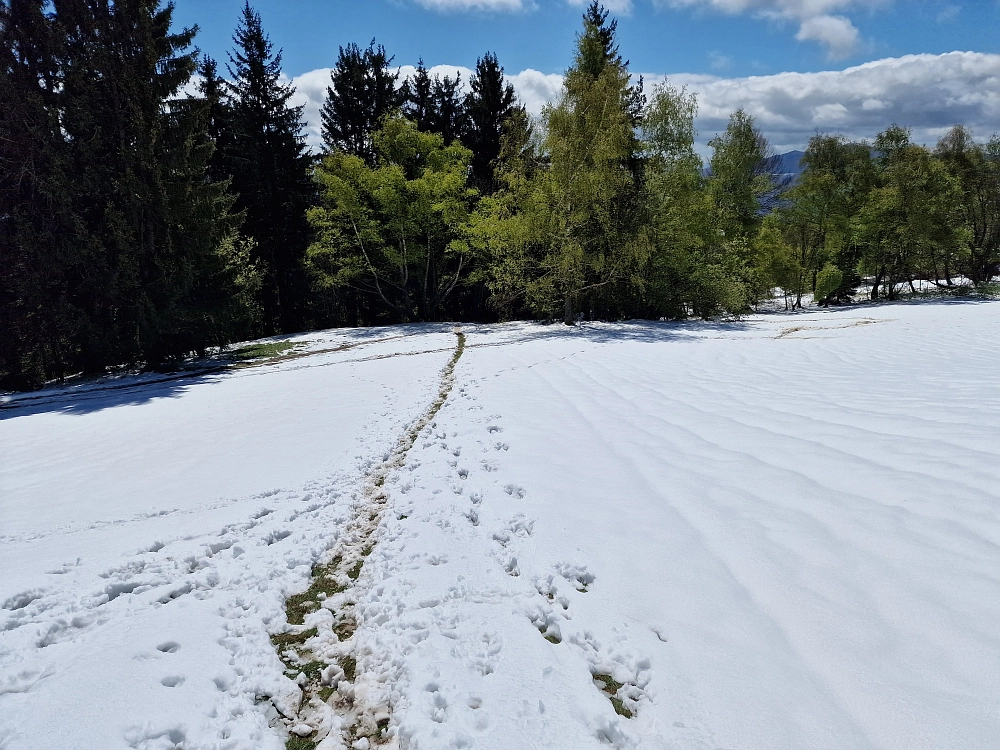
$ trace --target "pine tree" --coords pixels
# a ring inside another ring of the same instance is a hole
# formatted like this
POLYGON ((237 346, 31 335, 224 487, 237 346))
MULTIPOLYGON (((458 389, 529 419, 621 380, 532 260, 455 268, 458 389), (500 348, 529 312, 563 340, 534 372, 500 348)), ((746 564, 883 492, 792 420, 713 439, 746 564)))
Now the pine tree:
POLYGON ((234 39, 236 50, 230 56, 228 68, 232 82, 227 84, 231 111, 229 136, 224 146, 224 162, 232 180, 231 188, 238 196, 236 209, 245 213, 244 233, 254 241, 254 256, 264 277, 262 295, 264 333, 293 332, 302 326, 305 280, 302 263, 310 235, 305 213, 315 195, 310 176, 311 163, 303 139, 302 108, 288 105, 295 88, 281 82, 281 51, 275 52, 262 27, 261 16, 246 2, 234 39))
POLYGON ((446 146, 457 140, 465 140, 467 125, 467 114, 465 108, 465 98, 462 94, 461 73, 453 77, 435 75, 432 79, 421 58, 414 76, 406 79, 400 89, 400 100, 402 114, 416 124, 420 131, 440 134, 443 138, 446 146))
POLYGON ((470 91, 465 100, 465 109, 467 125, 464 143, 473 153, 472 172, 473 183, 483 194, 492 194, 498 187, 495 175, 495 163, 500 154, 502 137, 516 110, 524 110, 517 100, 513 86, 504 80, 504 72, 494 53, 488 53, 477 61, 476 70, 470 80, 470 91))
POLYGON ((222 186, 206 178, 207 163, 212 149, 203 102, 178 97, 196 69, 196 53, 189 49, 196 30, 171 31, 172 5, 160 6, 159 0, 69 1, 55 3, 56 23, 67 32, 59 105, 70 167, 81 274, 73 289, 73 300, 87 318, 78 342, 84 369, 101 369, 105 364, 143 361, 150 366, 184 354, 222 336, 210 312, 198 308, 206 290, 222 280, 214 270, 222 240, 232 230, 231 203, 222 186))
POLYGON ((402 98, 396 87, 398 73, 391 73, 389 67, 393 59, 387 55, 383 46, 377 45, 373 39, 368 48, 363 50, 353 43, 340 49, 337 62, 331 74, 331 81, 321 113, 323 139, 328 151, 341 151, 359 156, 370 165, 374 164, 373 134, 379 129, 384 118, 399 107, 402 98))
POLYGON ((446 146, 457 140, 462 140, 466 130, 466 115, 464 105, 464 98, 461 92, 461 74, 457 73, 454 79, 446 75, 442 78, 435 76, 433 87, 433 110, 430 127, 430 131, 441 135, 446 146))
POLYGON ((414 76, 406 78, 401 88, 402 112, 405 117, 415 123, 420 131, 428 132, 432 130, 435 110, 434 97, 434 84, 424 63, 420 57, 414 76))
POLYGON ((213 181, 224 181, 230 178, 225 162, 225 156, 229 148, 231 110, 228 101, 225 81, 219 76, 217 62, 207 54, 199 61, 198 72, 201 79, 198 88, 200 94, 207 104, 207 133, 215 145, 210 164, 210 173, 213 181))
POLYGON ((75 274, 74 220, 65 170, 65 155, 56 103, 60 82, 58 59, 62 52, 63 34, 44 12, 44 0, 0 0, 0 332, 0 387, 29 388, 40 385, 46 378, 62 374, 73 365, 71 339, 80 330, 80 317, 67 296, 69 281, 75 274))
POLYGON ((595 1, 584 16, 584 32, 578 35, 575 62, 565 76, 563 99, 543 112, 546 135, 543 146, 549 164, 530 178, 510 181, 518 195, 510 200, 495 202, 499 213, 495 236, 489 243, 494 254, 491 286, 501 299, 522 301, 537 314, 560 315, 570 325, 578 311, 603 315, 616 315, 615 287, 630 280, 649 250, 642 230, 644 207, 639 175, 641 146, 636 130, 638 117, 633 108, 642 98, 641 90, 631 84, 627 65, 617 53, 614 22, 607 22, 608 13, 595 1))

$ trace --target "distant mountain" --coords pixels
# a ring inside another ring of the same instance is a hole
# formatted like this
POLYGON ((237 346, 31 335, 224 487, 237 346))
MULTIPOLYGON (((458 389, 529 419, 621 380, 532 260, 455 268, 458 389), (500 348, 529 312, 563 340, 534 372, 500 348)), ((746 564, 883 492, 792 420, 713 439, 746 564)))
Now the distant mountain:
MULTIPOLYGON (((779 178, 790 178, 790 186, 796 183, 804 170, 804 166, 801 161, 805 154, 805 151, 794 150, 781 154, 777 155, 778 160, 778 165, 774 175, 779 178)), ((703 170, 703 175, 708 176, 712 173, 710 168, 707 164, 703 170)))
POLYGON ((804 166, 801 161, 806 152, 794 150, 789 152, 778 155, 779 165, 775 173, 781 177, 787 177, 791 178, 791 184, 795 184, 804 170, 804 166))

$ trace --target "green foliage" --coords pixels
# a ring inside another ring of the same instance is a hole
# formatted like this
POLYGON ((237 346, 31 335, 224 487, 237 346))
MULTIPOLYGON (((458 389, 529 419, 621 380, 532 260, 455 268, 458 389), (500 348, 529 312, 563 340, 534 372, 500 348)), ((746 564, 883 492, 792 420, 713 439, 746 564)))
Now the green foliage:
POLYGON ((615 286, 628 280, 647 256, 649 243, 642 226, 642 202, 637 167, 640 145, 635 129, 636 89, 631 86, 626 64, 622 63, 614 43, 614 23, 606 24, 607 14, 594 3, 585 17, 585 29, 578 39, 576 63, 567 73, 563 98, 543 112, 545 136, 542 147, 548 163, 532 175, 512 173, 507 179, 512 195, 486 208, 492 212, 492 226, 481 225, 494 255, 491 270, 491 289, 510 306, 519 302, 534 313, 550 317, 561 313, 564 322, 571 323, 577 310, 614 311, 615 286))
POLYGON ((832 263, 828 262, 817 273, 814 295, 815 302, 823 303, 840 288, 843 278, 843 272, 836 266, 832 263))
POLYGON ((275 52, 263 29, 260 15, 246 3, 234 36, 235 50, 230 55, 228 68, 231 81, 226 83, 226 134, 222 140, 221 170, 231 178, 231 190, 239 196, 234 207, 244 215, 243 233, 254 241, 253 257, 261 276, 261 333, 270 334, 301 330, 305 312, 301 303, 306 293, 303 259, 309 240, 309 227, 304 216, 315 195, 310 176, 311 160, 306 152, 302 132, 302 108, 289 105, 295 89, 281 80, 281 51, 275 52))
POLYGON ((178 97, 197 65, 190 50, 194 30, 171 31, 172 6, 152 0, 50 4, 26 0, 0 4, 0 155, 1 275, 0 318, 12 335, 0 348, 0 377, 13 386, 29 387, 72 370, 100 371, 109 364, 145 363, 150 366, 229 340, 233 324, 245 316, 232 292, 241 286, 224 245, 238 224, 225 184, 212 180, 208 168, 214 146, 208 130, 209 108, 204 100, 178 97))
POLYGON ((934 159, 928 149, 911 144, 907 130, 894 126, 877 136, 875 147, 880 154, 877 161, 878 180, 855 218, 854 227, 859 242, 862 246, 861 269, 874 276, 872 299, 877 298, 883 288, 889 299, 896 298, 898 284, 935 273, 933 269, 955 267, 961 260, 962 250, 968 247, 966 227, 962 225, 959 208, 961 195, 959 183, 939 160, 934 159))
POLYGON ((402 102, 402 96, 396 89, 398 73, 389 72, 392 59, 381 45, 376 46, 373 40, 367 49, 362 49, 353 43, 340 48, 338 59, 331 73, 331 84, 327 90, 327 97, 321 111, 323 140, 327 150, 345 152, 362 158, 370 165, 374 165, 375 157, 373 136, 386 116, 392 113, 402 102))
POLYGON ((321 203, 309 211, 308 218, 315 231, 315 241, 309 249, 308 260, 314 286, 320 294, 350 293, 366 297, 380 306, 390 321, 438 320, 450 295, 464 282, 477 258, 466 238, 477 192, 466 186, 471 153, 456 142, 446 147, 440 135, 422 132, 408 120, 394 116, 374 136, 377 166, 373 168, 358 157, 343 153, 329 154, 315 173, 321 190, 321 203))

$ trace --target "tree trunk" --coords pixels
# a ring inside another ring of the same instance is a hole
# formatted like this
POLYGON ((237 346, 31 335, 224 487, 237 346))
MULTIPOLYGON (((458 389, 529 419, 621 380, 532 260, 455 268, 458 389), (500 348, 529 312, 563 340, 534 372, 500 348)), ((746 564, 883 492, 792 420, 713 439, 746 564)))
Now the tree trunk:
POLYGON ((565 296, 564 305, 564 325, 574 325, 573 314, 573 305, 571 296, 568 292, 565 296))
POLYGON ((885 269, 883 266, 879 271, 874 279, 870 297, 871 301, 877 301, 879 298, 879 290, 885 275, 885 269))

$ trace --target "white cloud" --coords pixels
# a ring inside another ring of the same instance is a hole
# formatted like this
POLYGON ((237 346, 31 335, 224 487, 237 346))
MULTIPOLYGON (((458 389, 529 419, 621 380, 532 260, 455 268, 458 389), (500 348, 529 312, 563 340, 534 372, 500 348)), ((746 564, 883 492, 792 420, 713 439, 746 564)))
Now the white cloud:
MULTIPOLYGON (((612 13, 627 15, 632 13, 633 7, 632 0, 603 0, 602 3, 606 9, 612 13)), ((570 5, 577 6, 582 6, 589 5, 590 0, 567 0, 570 5)))
POLYGON ((545 74, 532 69, 527 69, 517 74, 507 77, 514 87, 520 99, 530 114, 538 116, 545 104, 557 100, 561 94, 563 85, 563 76, 559 74, 545 74))
MULTIPOLYGON (((668 76, 672 85, 684 85, 698 96, 699 110, 698 125, 701 146, 716 133, 725 129, 730 113, 742 107, 755 117, 759 127, 779 151, 803 148, 816 132, 843 134, 852 139, 871 139, 893 122, 912 129, 914 141, 933 145, 953 124, 964 123, 984 138, 1000 127, 1000 55, 968 52, 954 52, 940 55, 924 54, 878 60, 840 71, 794 73, 738 78, 680 74, 668 76)), ((647 73, 646 80, 652 83, 663 80, 664 76, 647 73)))
POLYGON ((857 43, 858 31, 848 19, 842 16, 821 15, 803 20, 795 39, 802 41, 817 41, 826 45, 832 57, 847 57, 855 48, 857 43))
POLYGON ((800 25, 796 38, 802 41, 816 41, 825 45, 831 57, 843 57, 849 55, 857 46, 858 30, 843 13, 856 7, 865 10, 891 3, 893 0, 653 0, 657 5, 675 8, 707 9, 729 14, 750 13, 760 17, 796 22, 800 25))
POLYGON ((416 0, 420 5, 429 9, 441 11, 462 11, 477 10, 509 12, 522 10, 533 5, 530 1, 526 3, 521 0, 416 0))
MULTIPOLYGON (((741 106, 754 116, 760 128, 779 152, 803 148, 816 132, 843 134, 852 139, 871 139, 893 122, 912 128, 914 141, 932 144, 952 126, 962 122, 983 138, 1000 128, 1000 55, 968 52, 956 52, 939 55, 925 54, 879 60, 838 71, 730 78, 701 74, 644 74, 648 86, 668 78, 673 85, 682 85, 697 94, 699 106, 699 146, 703 152, 708 139, 725 129, 730 114, 741 106)), ((320 112, 329 82, 329 69, 318 69, 292 79, 297 91, 294 104, 304 104, 310 145, 320 146, 320 112)), ((528 111, 537 116, 546 102, 556 101, 562 90, 562 76, 529 69, 508 77, 528 111)), ((462 66, 434 66, 430 74, 451 75, 460 72, 465 83, 473 72, 462 66)), ((411 65, 401 67, 401 79, 415 70, 411 65)))

